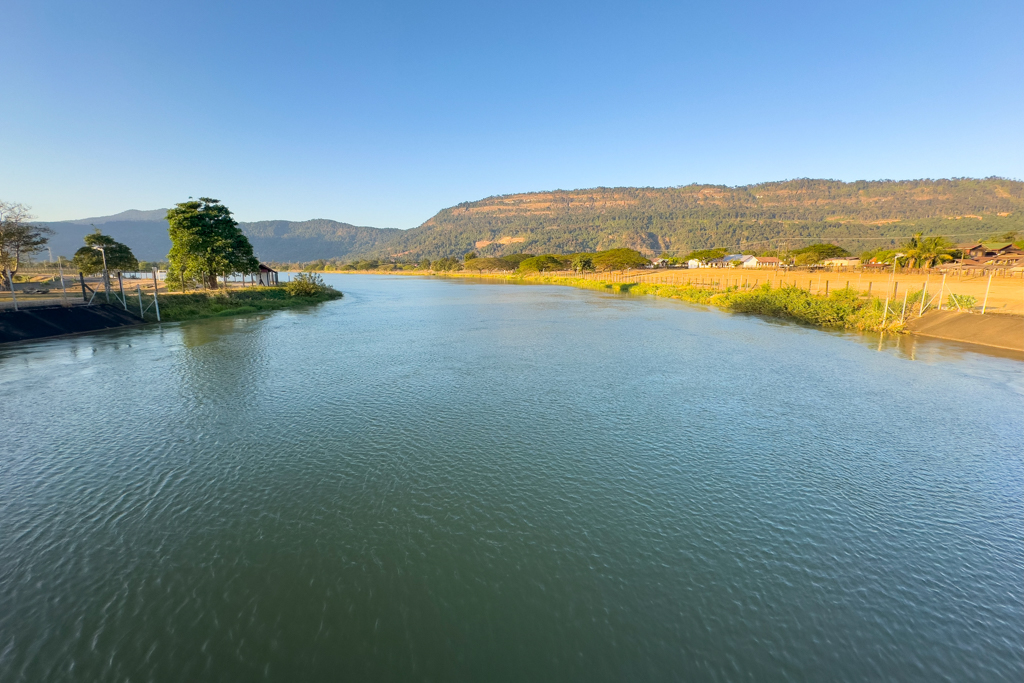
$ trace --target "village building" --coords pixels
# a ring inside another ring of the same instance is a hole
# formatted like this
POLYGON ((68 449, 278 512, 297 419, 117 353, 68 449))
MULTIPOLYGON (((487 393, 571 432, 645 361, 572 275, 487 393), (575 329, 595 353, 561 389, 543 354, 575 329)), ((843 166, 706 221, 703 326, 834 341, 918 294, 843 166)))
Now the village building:
POLYGON ((746 255, 738 254, 731 254, 718 259, 714 259, 707 262, 707 267, 719 268, 722 267, 732 267, 735 262, 742 262, 746 255))
POLYGON ((262 263, 260 262, 256 285, 261 286, 278 286, 278 272, 262 263))
POLYGON ((825 266, 836 267, 859 267, 861 264, 861 259, 857 257, 850 256, 846 257, 837 257, 827 258, 820 263, 825 266))
POLYGON ((751 256, 743 260, 743 267, 748 268, 778 268, 780 265, 780 260, 775 257, 761 257, 751 256))
POLYGON ((944 264, 939 267, 945 269, 960 268, 974 270, 986 270, 1003 269, 1014 272, 1024 271, 1024 250, 1010 243, 983 243, 969 244, 956 245, 964 255, 962 259, 944 264))

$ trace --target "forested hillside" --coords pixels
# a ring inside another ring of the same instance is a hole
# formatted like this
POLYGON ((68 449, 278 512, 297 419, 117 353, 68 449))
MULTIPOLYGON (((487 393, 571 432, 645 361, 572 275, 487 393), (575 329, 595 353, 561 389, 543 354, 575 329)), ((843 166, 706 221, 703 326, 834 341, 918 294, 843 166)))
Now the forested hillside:
POLYGON ((832 241, 854 252, 895 244, 914 233, 945 234, 956 240, 1022 229, 1024 221, 1024 183, 997 178, 979 179, 844 182, 805 179, 737 187, 696 185, 674 188, 604 188, 497 196, 444 209, 418 228, 403 232, 381 248, 358 255, 412 260, 461 254, 471 250, 485 257, 510 253, 567 253, 629 247, 650 255, 668 252, 678 256, 700 248, 758 249, 795 248, 816 241, 832 241))
POLYGON ((281 220, 252 222, 239 224, 253 246, 255 252, 261 259, 277 261, 308 261, 327 258, 339 258, 354 254, 378 251, 404 231, 398 229, 362 227, 325 219, 316 219, 300 222, 293 222, 281 220))

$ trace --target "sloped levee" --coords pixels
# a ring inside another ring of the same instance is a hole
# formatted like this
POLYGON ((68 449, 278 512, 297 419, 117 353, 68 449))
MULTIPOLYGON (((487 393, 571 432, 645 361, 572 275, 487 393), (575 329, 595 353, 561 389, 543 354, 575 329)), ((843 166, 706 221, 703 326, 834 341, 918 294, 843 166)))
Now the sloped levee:
POLYGON ((947 311, 933 311, 907 323, 907 329, 911 334, 987 346, 1024 352, 1024 317, 1004 315, 979 315, 965 312, 947 311))
POLYGON ((94 331, 141 324, 143 320, 136 315, 108 304, 66 307, 59 306, 28 308, 17 311, 0 311, 0 343, 31 340, 41 338, 94 331))

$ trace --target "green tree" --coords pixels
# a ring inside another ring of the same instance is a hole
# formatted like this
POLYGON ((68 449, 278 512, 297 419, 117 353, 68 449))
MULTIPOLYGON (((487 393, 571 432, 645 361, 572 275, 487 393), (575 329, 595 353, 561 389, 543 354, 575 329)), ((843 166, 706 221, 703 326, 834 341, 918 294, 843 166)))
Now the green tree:
POLYGON ((637 251, 632 249, 622 248, 618 248, 596 253, 593 258, 593 262, 596 269, 603 270, 623 270, 631 268, 645 267, 650 264, 650 261, 637 251))
POLYGON ((947 262, 953 260, 953 245, 941 237, 923 237, 921 233, 916 233, 912 239, 902 247, 910 267, 919 267, 930 268, 938 263, 947 262))
POLYGON ((705 263, 709 261, 721 258, 728 254, 727 250, 719 248, 708 249, 692 251, 684 258, 686 261, 695 260, 705 263))
POLYGON ((828 258, 832 258, 848 256, 849 252, 845 249, 833 244, 820 243, 793 250, 796 265, 811 265, 828 258))
POLYGON ((545 255, 537 256, 523 260, 519 263, 518 270, 525 273, 530 272, 541 272, 561 270, 565 264, 556 255, 545 255))
POLYGON ((419 268, 425 270, 429 270, 431 265, 431 263, 429 259, 422 259, 419 264, 419 268))
POLYGON ((574 271, 578 273, 581 273, 595 270, 595 268, 592 256, 588 254, 575 254, 571 260, 571 265, 574 271))
POLYGON ((525 260, 534 257, 534 254, 526 253, 514 253, 502 257, 503 260, 512 265, 512 269, 518 268, 519 264, 525 260))
POLYGON ((464 265, 466 270, 476 270, 477 272, 507 270, 514 270, 514 266, 503 259, 486 257, 482 257, 467 260, 464 265))
POLYGON ((216 199, 203 197, 197 201, 193 200, 177 204, 167 215, 172 246, 169 256, 170 264, 168 282, 179 276, 189 281, 204 280, 212 290, 217 287, 217 276, 232 273, 253 273, 258 270, 259 262, 254 256, 251 244, 232 217, 230 211, 216 199))
POLYGON ((29 208, 21 204, 0 201, 0 286, 9 287, 5 274, 9 270, 12 277, 18 272, 22 258, 43 250, 48 241, 48 235, 53 233, 49 228, 31 225, 27 222, 33 218, 29 212, 29 208))
POLYGON ((462 265, 459 260, 451 257, 446 257, 432 262, 432 270, 444 272, 462 270, 462 265))
POLYGON ((133 271, 139 269, 139 263, 129 247, 116 241, 112 237, 102 234, 97 227, 93 232, 84 237, 85 246, 78 249, 75 253, 72 260, 76 268, 86 274, 91 275, 102 271, 104 264, 104 253, 108 271, 133 271), (98 249, 93 247, 102 247, 103 253, 98 249))

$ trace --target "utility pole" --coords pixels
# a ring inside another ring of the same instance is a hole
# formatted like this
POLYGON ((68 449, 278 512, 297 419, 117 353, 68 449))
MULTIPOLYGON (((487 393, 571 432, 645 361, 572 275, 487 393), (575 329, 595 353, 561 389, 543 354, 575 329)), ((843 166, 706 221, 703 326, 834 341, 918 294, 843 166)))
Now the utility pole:
POLYGON ((16 295, 12 276, 9 269, 5 267, 6 278, 9 284, 15 311, 18 311, 18 307, 16 295))
POLYGON ((153 266, 152 273, 153 280, 154 286, 154 303, 157 320, 157 322, 160 322, 160 314, 158 300, 158 287, 157 268, 153 266))
POLYGON ((93 246, 92 248, 101 252, 103 260, 103 275, 105 294, 108 305, 110 302, 110 286, 107 269, 107 265, 105 257, 105 247, 93 246))
POLYGON ((67 296, 64 278, 63 274, 61 257, 58 255, 58 261, 59 273, 62 290, 62 297, 64 305, 67 306, 67 296))
MULTIPOLYGON (((982 313, 984 316, 987 306, 987 302, 991 285, 992 278, 995 271, 990 271, 983 304, 982 313)), ((12 285, 12 293, 13 291, 13 283, 12 285)))

